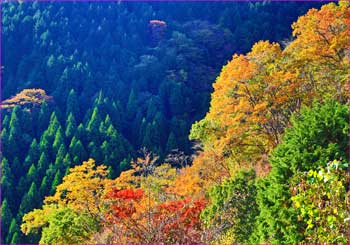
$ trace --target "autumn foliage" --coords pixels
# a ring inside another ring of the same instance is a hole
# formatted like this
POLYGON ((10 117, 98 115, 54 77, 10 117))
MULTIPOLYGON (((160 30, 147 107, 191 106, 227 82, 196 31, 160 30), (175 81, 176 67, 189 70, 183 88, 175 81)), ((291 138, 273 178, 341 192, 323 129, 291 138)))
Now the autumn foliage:
MULTIPOLYGON (((347 163, 334 161, 334 168, 326 170, 322 165, 327 160, 343 159, 345 155, 344 137, 348 132, 347 110, 344 105, 349 97, 350 62, 350 8, 343 2, 324 5, 320 10, 312 9, 293 24, 293 39, 283 48, 278 42, 258 41, 247 54, 235 54, 221 72, 213 86, 210 108, 204 119, 194 124, 191 130, 190 138, 201 142, 203 148, 190 165, 177 168, 167 163, 160 163, 158 156, 142 149, 138 158, 131 160, 129 169, 123 172, 115 179, 107 179, 108 171, 104 165, 96 166, 93 159, 71 169, 57 188, 54 195, 46 198, 43 208, 34 210, 24 216, 22 230, 27 234, 43 229, 49 240, 44 239, 40 242, 62 242, 49 228, 55 227, 56 217, 64 209, 73 217, 95 224, 94 229, 85 231, 86 236, 70 236, 71 240, 105 244, 116 243, 229 243, 257 243, 348 242, 349 173, 347 163), (304 170, 309 171, 309 175, 305 176, 304 170), (321 210, 318 205, 326 207, 321 210)), ((167 23, 152 19, 150 26, 153 35, 164 34, 167 23)))
POLYGON ((212 97, 210 109, 205 118, 193 125, 190 138, 195 139, 200 139, 204 145, 204 159, 212 158, 214 153, 217 166, 225 165, 234 171, 241 167, 253 167, 280 142, 286 128, 290 126, 290 116, 294 113, 298 113, 302 105, 310 105, 314 99, 321 99, 331 98, 341 101, 346 101, 349 91, 345 89, 348 83, 350 66, 349 58, 350 42, 348 34, 350 30, 350 10, 345 4, 336 5, 332 3, 323 6, 321 10, 311 9, 306 15, 301 17, 292 25, 295 38, 283 51, 278 43, 271 43, 267 41, 261 41, 255 44, 247 55, 234 55, 232 60, 225 66, 213 86, 214 90, 212 97))
POLYGON ((23 89, 21 92, 10 98, 1 102, 1 108, 5 109, 9 109, 15 107, 16 105, 27 108, 31 108, 40 106, 43 102, 44 100, 48 102, 52 102, 53 98, 52 97, 47 95, 45 91, 42 89, 23 89))

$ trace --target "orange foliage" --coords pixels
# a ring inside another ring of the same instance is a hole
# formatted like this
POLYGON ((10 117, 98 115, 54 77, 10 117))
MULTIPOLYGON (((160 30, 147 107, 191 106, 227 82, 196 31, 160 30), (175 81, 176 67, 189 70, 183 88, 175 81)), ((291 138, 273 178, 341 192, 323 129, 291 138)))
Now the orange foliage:
POLYGON ((28 108, 32 108, 40 105, 45 100, 49 102, 53 100, 51 96, 46 95, 46 92, 42 89, 24 89, 19 93, 9 99, 5 100, 1 103, 1 108, 5 109, 9 109, 15 107, 16 105, 21 106, 27 107, 28 108))
POLYGON ((112 212, 107 215, 107 220, 112 222, 114 218, 118 219, 127 218, 134 214, 136 211, 136 209, 134 201, 141 199, 144 193, 145 192, 141 189, 135 190, 132 189, 118 190, 114 190, 107 194, 107 200, 112 200, 112 202, 111 206, 112 212))
POLYGON ((234 55, 232 60, 225 66, 213 86, 214 90, 211 101, 210 110, 203 120, 193 125, 191 132, 191 139, 199 139, 203 144, 204 151, 201 162, 210 168, 217 167, 217 171, 230 175, 235 173, 237 169, 255 167, 257 163, 262 164, 258 170, 268 169, 268 163, 261 160, 281 141, 285 128, 289 126, 291 114, 298 113, 302 105, 309 105, 315 98, 322 99, 329 97, 344 101, 349 97, 349 90, 346 89, 349 84, 350 74, 350 8, 344 4, 337 5, 331 2, 318 10, 313 9, 293 24, 293 34, 296 38, 283 52, 278 44, 261 41, 253 46, 251 52, 245 55, 234 55))

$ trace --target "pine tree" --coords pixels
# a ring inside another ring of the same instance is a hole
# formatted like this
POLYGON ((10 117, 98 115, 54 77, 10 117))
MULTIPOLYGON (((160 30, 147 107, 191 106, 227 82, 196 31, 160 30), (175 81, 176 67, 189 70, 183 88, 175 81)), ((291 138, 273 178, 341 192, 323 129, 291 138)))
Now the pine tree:
POLYGON ((50 139, 51 137, 49 135, 48 131, 45 131, 41 137, 39 145, 40 152, 42 153, 45 152, 48 156, 50 152, 51 151, 51 147, 52 143, 50 139))
POLYGON ((66 107, 66 116, 68 116, 70 114, 74 115, 77 119, 79 119, 81 115, 80 114, 80 107, 76 93, 73 88, 69 93, 67 100, 66 107))
POLYGON ((63 166, 67 168, 67 167, 71 166, 72 162, 71 158, 69 153, 67 152, 63 160, 63 166))
POLYGON ((21 176, 25 174, 25 170, 22 168, 21 163, 17 156, 16 156, 13 161, 11 166, 11 170, 13 174, 15 179, 17 179, 21 176))
POLYGON ((77 127, 76 123, 75 118, 72 113, 69 113, 66 123, 66 126, 65 135, 67 139, 68 140, 72 140, 70 139, 74 136, 76 129, 77 131, 77 127))
POLYGON ((67 153, 66 149, 64 144, 62 143, 59 148, 56 155, 55 164, 57 167, 61 167, 64 166, 64 159, 67 153))
POLYGON ((76 138, 81 140, 83 142, 87 142, 86 130, 85 129, 83 124, 82 123, 78 126, 75 136, 76 138))
POLYGON ((57 185, 59 185, 61 182, 61 174, 60 170, 58 170, 55 175, 54 179, 52 183, 50 193, 51 195, 55 193, 57 185))
POLYGON ((8 130, 5 127, 1 129, 1 140, 3 155, 6 156, 10 156, 10 151, 12 150, 8 147, 10 146, 8 130))
POLYGON ((43 153, 41 154, 38 162, 38 172, 41 177, 42 172, 43 174, 45 170, 46 170, 50 163, 46 153, 45 152, 41 152, 43 153))
POLYGON ((32 164, 29 169, 27 173, 26 178, 27 183, 29 183, 37 181, 37 176, 38 178, 37 171, 37 170, 34 164, 32 164))
POLYGON ((89 153, 90 151, 90 156, 94 159, 95 159, 96 162, 102 162, 103 160, 102 154, 100 150, 93 141, 89 143, 88 148, 89 153))
POLYGON ((137 111, 137 99, 133 89, 132 89, 129 95, 127 106, 127 120, 131 121, 135 116, 137 111))
POLYGON ((58 151, 61 146, 64 145, 64 140, 63 136, 62 129, 60 126, 56 132, 54 140, 52 147, 53 147, 53 151, 54 155, 57 154, 58 151))
POLYGON ((260 241, 275 243, 297 243, 303 241, 304 233, 303 235, 302 228, 308 225, 298 220, 297 210, 292 206, 290 185, 293 183, 293 178, 299 173, 323 167, 329 162, 333 160, 346 159, 346 153, 348 145, 348 138, 347 134, 349 126, 349 119, 350 113, 348 107, 340 104, 334 101, 328 101, 322 105, 315 102, 311 108, 306 108, 302 109, 299 116, 295 115, 291 120, 292 127, 286 130, 282 143, 277 146, 272 152, 269 161, 272 165, 272 169, 268 177, 260 180, 257 198, 260 210, 260 214, 257 219, 258 225, 253 243, 262 242, 260 241))
POLYGON ((13 216, 6 198, 2 201, 1 210, 1 229, 2 227, 1 242, 3 244, 5 244, 5 241, 2 239, 5 239, 7 237, 11 222, 13 216))
POLYGON ((92 114, 90 119, 87 125, 86 130, 88 131, 90 139, 94 140, 94 141, 99 139, 99 129, 101 122, 101 117, 99 113, 98 107, 95 107, 92 114))
POLYGON ((45 99, 41 105, 41 106, 38 118, 38 123, 37 121, 38 127, 38 134, 40 134, 48 127, 50 118, 50 110, 48 104, 46 100, 45 99))
POLYGON ((21 145, 18 144, 18 142, 22 142, 22 131, 20 123, 20 108, 16 105, 12 111, 11 116, 11 118, 9 124, 9 133, 7 145, 8 149, 7 156, 11 162, 15 156, 17 157, 21 157, 23 156, 23 152, 21 152, 21 145))
POLYGON ((18 226, 15 218, 12 218, 8 232, 8 234, 6 238, 6 243, 14 244, 18 244, 18 236, 19 228, 18 226))
POLYGON ((33 122, 32 113, 30 111, 24 110, 23 110, 21 119, 22 131, 29 135, 34 135, 33 126, 33 122))
POLYGON ((83 161, 83 160, 87 160, 87 154, 80 140, 78 140, 74 137, 73 137, 71 142, 69 146, 69 151, 71 156, 72 154, 73 158, 73 162, 76 164, 83 161))
POLYGON ((46 194, 48 194, 49 189, 48 188, 48 183, 47 176, 44 176, 41 182, 39 189, 39 195, 41 200, 46 194))
POLYGON ((56 133, 59 129, 61 126, 56 114, 56 112, 52 112, 51 117, 50 115, 50 120, 49 125, 47 129, 48 134, 51 140, 50 141, 50 142, 53 141, 56 133))
POLYGON ((7 115, 4 115, 2 123, 2 127, 3 129, 8 128, 10 119, 9 116, 10 115, 5 114, 7 115))
POLYGON ((166 152, 168 153, 172 150, 174 149, 178 149, 178 147, 177 143, 176 138, 173 132, 172 131, 169 135, 167 142, 166 148, 166 152))
POLYGON ((40 149, 36 139, 34 138, 30 146, 27 156, 25 160, 25 165, 29 167, 32 163, 37 162, 39 161, 40 155, 40 149))
POLYGON ((10 244, 19 244, 19 234, 18 236, 19 232, 17 231, 13 234, 10 244))
POLYGON ((6 158, 4 157, 2 158, 1 167, 2 172, 1 179, 1 192, 3 197, 7 198, 8 201, 9 199, 9 203, 8 203, 12 208, 14 204, 15 193, 13 191, 13 187, 15 183, 14 180, 15 180, 8 162, 6 158))
POLYGON ((38 207, 39 202, 40 202, 38 194, 38 190, 36 185, 33 181, 28 191, 23 197, 22 201, 20 205, 17 217, 20 218, 26 213, 34 208, 38 207))

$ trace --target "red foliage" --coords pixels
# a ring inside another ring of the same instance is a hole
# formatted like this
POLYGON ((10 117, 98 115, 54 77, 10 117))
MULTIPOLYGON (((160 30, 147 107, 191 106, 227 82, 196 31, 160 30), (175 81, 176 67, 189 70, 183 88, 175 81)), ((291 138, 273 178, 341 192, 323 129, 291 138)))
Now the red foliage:
POLYGON ((206 203, 204 199, 202 199, 192 202, 191 198, 186 199, 162 204, 158 206, 158 210, 159 220, 164 220, 170 215, 175 216, 175 220, 173 222, 169 223, 164 226, 163 232, 168 233, 177 230, 181 230, 185 229, 186 230, 200 227, 200 215, 201 211, 205 208, 206 203))
POLYGON ((145 192, 141 189, 134 190, 132 189, 119 190, 113 189, 108 195, 107 199, 113 200, 113 205, 112 203, 111 208, 112 212, 107 215, 107 219, 111 221, 115 218, 127 218, 129 217, 136 212, 135 204, 134 201, 141 199, 144 193, 145 192))
POLYGON ((144 192, 142 189, 132 190, 134 189, 117 190, 113 189, 109 194, 109 198, 122 199, 139 199, 143 196, 144 192))

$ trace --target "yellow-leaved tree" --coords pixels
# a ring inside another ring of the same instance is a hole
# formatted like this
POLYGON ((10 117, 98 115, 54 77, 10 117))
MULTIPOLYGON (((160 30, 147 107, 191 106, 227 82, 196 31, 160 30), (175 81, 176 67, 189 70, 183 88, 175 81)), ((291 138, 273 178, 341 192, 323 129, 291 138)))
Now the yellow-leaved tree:
POLYGON ((257 169, 269 169, 257 167, 258 163, 266 164, 266 156, 280 142, 285 128, 289 126, 290 117, 292 113, 298 113, 302 105, 310 105, 314 99, 332 98, 343 102, 348 98, 349 94, 350 62, 350 10, 347 4, 343 2, 339 4, 331 3, 323 6, 320 10, 312 9, 304 16, 300 17, 292 26, 295 39, 282 51, 279 44, 262 41, 256 43, 247 55, 234 55, 232 60, 223 68, 215 83, 209 111, 204 119, 194 124, 191 131, 190 138, 200 140, 203 145, 204 151, 201 158, 203 163, 216 166, 218 170, 233 176, 237 169, 253 167, 257 169))

